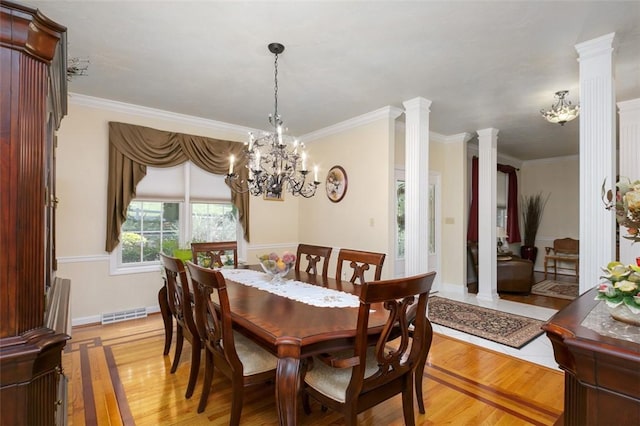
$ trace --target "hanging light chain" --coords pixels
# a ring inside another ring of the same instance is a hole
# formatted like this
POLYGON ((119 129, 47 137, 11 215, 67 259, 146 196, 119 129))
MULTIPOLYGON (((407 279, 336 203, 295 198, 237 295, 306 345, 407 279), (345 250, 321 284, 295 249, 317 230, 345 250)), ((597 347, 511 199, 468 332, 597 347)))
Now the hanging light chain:
POLYGON ((276 53, 274 63, 274 114, 275 126, 280 125, 280 120, 278 114, 278 57, 278 53, 276 53))

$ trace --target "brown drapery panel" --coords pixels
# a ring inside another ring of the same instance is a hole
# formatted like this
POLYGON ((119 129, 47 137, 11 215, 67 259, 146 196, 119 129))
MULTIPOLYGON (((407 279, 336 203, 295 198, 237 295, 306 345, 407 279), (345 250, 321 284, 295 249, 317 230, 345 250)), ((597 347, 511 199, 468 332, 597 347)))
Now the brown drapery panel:
MULTIPOLYGON (((181 164, 189 160, 202 169, 215 174, 224 174, 228 172, 230 154, 241 160, 237 162, 235 169, 240 179, 247 180, 249 171, 244 166, 243 143, 164 131, 125 123, 109 122, 109 169, 107 199, 106 251, 111 252, 119 242, 121 225, 126 219, 127 208, 136 194, 136 186, 145 175, 147 166, 162 167, 169 167, 181 164)), ((241 194, 231 191, 231 199, 238 212, 238 219, 243 227, 245 239, 249 242, 249 193, 241 194)))

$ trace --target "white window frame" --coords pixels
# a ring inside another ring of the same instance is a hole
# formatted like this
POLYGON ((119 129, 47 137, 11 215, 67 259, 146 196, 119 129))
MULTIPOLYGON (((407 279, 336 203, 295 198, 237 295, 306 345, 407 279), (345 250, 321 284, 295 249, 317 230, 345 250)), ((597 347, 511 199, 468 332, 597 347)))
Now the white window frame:
MULTIPOLYGON (((197 167, 188 162, 185 164, 184 195, 184 199, 178 199, 174 197, 162 198, 161 194, 156 197, 144 197, 136 198, 132 201, 175 202, 179 203, 180 226, 180 246, 185 245, 190 240, 191 228, 191 203, 231 203, 231 193, 228 199, 217 199, 203 200, 199 198, 191 201, 190 186, 190 181, 191 167, 197 167)), ((141 273, 156 272, 161 270, 160 261, 129 264, 123 264, 121 261, 122 256, 121 243, 119 243, 115 249, 109 254, 109 260, 110 275, 124 275, 141 273)), ((238 243, 238 257, 241 260, 246 258, 247 243, 244 237, 244 233, 239 221, 237 221, 236 232, 236 239, 238 243)))

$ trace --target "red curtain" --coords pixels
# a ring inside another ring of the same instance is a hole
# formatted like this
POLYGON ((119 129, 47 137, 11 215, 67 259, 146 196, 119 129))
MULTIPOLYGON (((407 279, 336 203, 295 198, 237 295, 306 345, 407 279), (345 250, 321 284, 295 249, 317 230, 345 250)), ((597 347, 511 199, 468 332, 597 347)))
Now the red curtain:
MULTIPOLYGON (((508 243, 516 243, 521 242, 521 237, 519 229, 518 198, 518 190, 516 168, 508 165, 497 164, 497 170, 508 175, 507 225, 508 243)), ((472 159, 472 195, 468 225, 467 240, 471 242, 478 242, 478 157, 474 156, 472 159)))
POLYGON ((467 241, 474 242, 478 242, 478 157, 474 156, 472 159, 472 197, 470 207, 469 221, 468 224, 467 241))
POLYGON ((507 243, 516 243, 521 242, 521 237, 519 229, 518 198, 518 190, 516 168, 507 165, 497 164, 497 170, 508 175, 508 187, 507 210, 507 243))

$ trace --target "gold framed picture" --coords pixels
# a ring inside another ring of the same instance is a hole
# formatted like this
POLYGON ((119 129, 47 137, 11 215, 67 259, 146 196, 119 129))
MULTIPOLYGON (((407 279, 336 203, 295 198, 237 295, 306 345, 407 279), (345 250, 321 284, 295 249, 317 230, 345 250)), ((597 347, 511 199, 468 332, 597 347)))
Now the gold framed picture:
POLYGON ((284 191, 281 191, 280 194, 268 191, 265 191, 263 195, 263 199, 265 200, 272 201, 284 201, 284 191))
POLYGON ((331 168, 328 173, 325 184, 327 197, 334 203, 340 202, 344 197, 346 193, 348 184, 347 174, 343 167, 336 165, 331 168))

